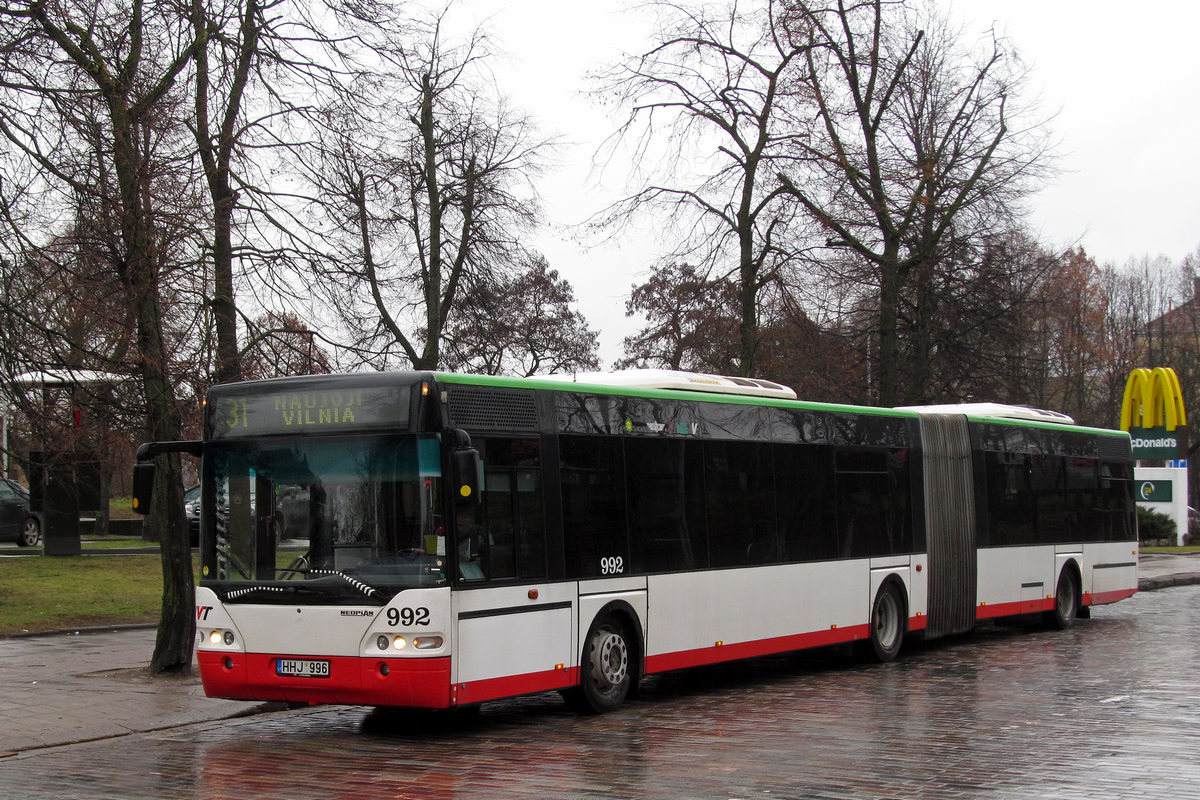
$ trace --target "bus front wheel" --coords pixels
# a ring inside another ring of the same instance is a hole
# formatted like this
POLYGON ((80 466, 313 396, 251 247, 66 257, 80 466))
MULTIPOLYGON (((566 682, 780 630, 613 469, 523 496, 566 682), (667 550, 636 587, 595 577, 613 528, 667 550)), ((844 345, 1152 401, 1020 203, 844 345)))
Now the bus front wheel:
POLYGON ((592 626, 586 639, 581 666, 581 678, 580 685, 564 695, 573 708, 583 713, 599 714, 613 711, 620 707, 629 693, 637 670, 635 653, 627 627, 612 615, 599 618, 592 626))

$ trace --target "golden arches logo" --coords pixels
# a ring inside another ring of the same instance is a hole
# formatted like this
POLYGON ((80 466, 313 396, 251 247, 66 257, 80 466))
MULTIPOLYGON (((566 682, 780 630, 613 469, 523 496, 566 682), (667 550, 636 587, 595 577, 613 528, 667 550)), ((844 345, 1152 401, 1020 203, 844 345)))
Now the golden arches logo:
POLYGON ((1173 369, 1164 367, 1151 369, 1141 368, 1132 370, 1126 385, 1123 401, 1120 426, 1122 430, 1161 428, 1170 431, 1186 424, 1186 418, 1183 395, 1177 375, 1173 369))

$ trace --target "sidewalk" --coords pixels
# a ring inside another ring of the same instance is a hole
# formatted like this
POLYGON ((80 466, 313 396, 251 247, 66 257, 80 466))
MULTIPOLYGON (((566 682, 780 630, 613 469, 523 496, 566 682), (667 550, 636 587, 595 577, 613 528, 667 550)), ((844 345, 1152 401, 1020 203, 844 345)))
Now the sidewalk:
MULTIPOLYGON (((187 677, 151 677, 146 670, 154 648, 155 631, 150 628, 129 628, 120 630, 88 631, 0 639, 0 759, 26 750, 175 727, 188 724, 240 716, 280 708, 278 704, 207 699, 204 695, 197 672, 187 677)), ((1142 556, 1139 563, 1140 589, 1146 591, 1187 584, 1200 584, 1200 555, 1149 555, 1142 556)))
POLYGON ((1139 573, 1139 591, 1151 591, 1174 586, 1195 584, 1200 583, 1200 553, 1183 555, 1165 554, 1141 554, 1138 559, 1139 573))
POLYGON ((278 706, 259 703, 209 699, 204 695, 197 672, 187 677, 151 677, 147 670, 157 632, 153 628, 131 628, 119 630, 89 631, 0 639, 0 759, 25 750, 124 735, 243 715, 278 706))

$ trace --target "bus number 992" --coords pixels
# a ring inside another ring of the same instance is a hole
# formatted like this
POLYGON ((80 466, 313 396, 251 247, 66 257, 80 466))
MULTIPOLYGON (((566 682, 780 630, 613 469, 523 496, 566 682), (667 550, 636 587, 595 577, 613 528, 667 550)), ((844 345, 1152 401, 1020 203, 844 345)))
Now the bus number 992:
POLYGON ((618 556, 606 557, 601 558, 601 573, 605 575, 622 574, 624 571, 624 562, 622 557, 618 556))

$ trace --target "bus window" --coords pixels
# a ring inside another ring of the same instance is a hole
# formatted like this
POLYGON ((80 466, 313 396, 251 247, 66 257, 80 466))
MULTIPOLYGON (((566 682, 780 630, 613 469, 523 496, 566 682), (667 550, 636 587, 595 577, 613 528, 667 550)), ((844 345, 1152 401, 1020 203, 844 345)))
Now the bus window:
POLYGON ((993 546, 1002 546, 1025 543, 1033 539, 1034 522, 1032 496, 1030 485, 1030 455, 1021 453, 997 452, 986 452, 985 457, 985 470, 987 489, 987 531, 979 544, 993 546))
POLYGON ((775 525, 774 490, 770 446, 766 444, 710 441, 702 444, 704 455, 704 479, 710 567, 737 566, 776 562, 779 557, 775 525))
POLYGON ((1022 544, 1043 544, 1068 541, 1069 522, 1066 501, 1064 469, 1064 457, 1056 455, 1033 455, 1032 459, 1031 478, 1031 490, 1034 502, 1036 518, 1035 539, 1022 544))
POLYGON ((544 518, 541 487, 540 446, 538 439, 487 439, 477 440, 485 468, 482 507, 463 508, 457 515, 459 547, 459 576, 465 581, 542 577, 546 575, 544 518))
POLYGON ((1132 473, 1128 464, 1108 462, 1102 462, 1100 466, 1096 528, 1096 536, 1101 541, 1128 541, 1137 538, 1133 526, 1133 492, 1132 473))
POLYGON ((886 450, 841 450, 836 453, 836 490, 840 556, 859 558, 912 552, 914 546, 911 512, 908 500, 910 490, 909 451, 906 447, 886 450))
POLYGON ((834 507, 828 501, 833 495, 833 447, 821 445, 775 445, 774 452, 776 471, 776 498, 784 561, 812 561, 836 558, 837 554, 837 543, 834 507))
POLYGON ((675 439, 644 438, 626 440, 625 446, 626 488, 629 505, 628 519, 635 559, 649 571, 697 570, 707 564, 707 552, 702 464, 689 464, 698 460, 699 445, 675 439))
POLYGON ((625 497, 622 473, 622 441, 617 438, 564 435, 560 441, 561 474, 564 544, 569 577, 584 577, 625 574, 632 571, 625 520, 625 497))

